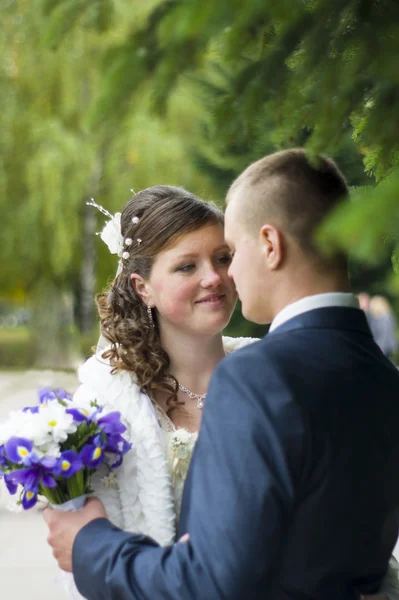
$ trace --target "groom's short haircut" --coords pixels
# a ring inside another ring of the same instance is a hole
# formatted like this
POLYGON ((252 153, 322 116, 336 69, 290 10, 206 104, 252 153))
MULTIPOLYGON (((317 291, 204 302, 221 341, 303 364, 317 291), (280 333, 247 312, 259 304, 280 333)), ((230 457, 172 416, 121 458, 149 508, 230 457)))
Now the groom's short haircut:
MULTIPOLYGON (((242 221, 253 230, 257 229, 264 223, 274 224, 293 237, 305 251, 309 251, 316 258, 323 260, 314 242, 314 234, 317 227, 340 203, 348 198, 349 192, 346 180, 333 160, 320 156, 311 163, 304 149, 290 149, 269 155, 250 165, 233 183, 228 193, 227 201, 239 187, 242 195, 242 221)), ((329 262, 338 260, 342 266, 342 254, 330 255, 329 262)))

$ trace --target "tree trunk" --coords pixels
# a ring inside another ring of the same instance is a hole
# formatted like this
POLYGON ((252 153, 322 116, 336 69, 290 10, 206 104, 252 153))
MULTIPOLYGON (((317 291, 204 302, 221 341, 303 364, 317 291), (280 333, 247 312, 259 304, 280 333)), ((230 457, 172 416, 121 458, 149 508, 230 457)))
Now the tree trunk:
POLYGON ((70 291, 60 290, 58 286, 51 281, 41 280, 34 285, 31 295, 31 312, 32 316, 31 327, 33 341, 35 349, 35 368, 75 369, 83 361, 79 349, 79 336, 74 321, 73 296, 70 291))
MULTIPOLYGON (((80 327, 82 333, 87 333, 91 331, 94 325, 96 311, 94 300, 96 280, 95 268, 96 262, 95 239, 95 232, 97 220, 96 215, 96 211, 85 203, 83 213, 83 241, 80 292, 80 327)), ((109 143, 106 139, 100 149, 93 167, 89 183, 90 194, 94 196, 98 195, 101 190, 101 180, 103 173, 103 168, 109 143)))
POLYGON ((80 315, 80 327, 82 333, 87 333, 92 330, 94 323, 94 297, 96 280, 95 275, 95 261, 96 263, 95 242, 96 214, 93 208, 85 204, 83 214, 83 245, 81 273, 80 315))

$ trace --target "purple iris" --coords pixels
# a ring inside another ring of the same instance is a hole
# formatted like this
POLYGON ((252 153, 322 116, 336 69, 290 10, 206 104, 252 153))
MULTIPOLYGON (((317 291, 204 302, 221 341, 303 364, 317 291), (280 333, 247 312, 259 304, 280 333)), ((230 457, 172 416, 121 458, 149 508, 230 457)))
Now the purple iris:
POLYGON ((105 451, 117 454, 118 458, 116 462, 111 465, 111 468, 114 469, 118 467, 122 464, 123 456, 132 448, 132 444, 127 442, 120 434, 108 435, 106 444, 105 451))
POLYGON ((36 504, 38 499, 37 494, 31 491, 27 490, 25 490, 23 494, 22 501, 22 505, 25 510, 27 510, 31 508, 36 504))
POLYGON ((106 451, 120 454, 125 455, 131 448, 132 444, 128 443, 120 434, 116 434, 107 436, 106 451))
POLYGON ((33 446, 33 443, 29 440, 22 438, 16 437, 12 437, 5 443, 3 451, 5 458, 12 462, 12 463, 19 464, 29 465, 33 446))
POLYGON ((59 388, 54 390, 53 390, 57 397, 57 398, 65 400, 72 400, 72 396, 65 390, 61 388, 59 388))
POLYGON ((88 420, 89 425, 90 424, 93 422, 97 421, 97 418, 99 414, 103 411, 103 407, 97 407, 95 411, 91 414, 88 420))
POLYGON ((32 406, 34 407, 29 406, 24 408, 23 407, 23 412, 29 412, 34 414, 39 412, 39 406, 32 406))
POLYGON ((47 388, 46 387, 38 389, 39 404, 47 403, 49 401, 60 399, 67 400, 71 400, 71 395, 61 388, 55 389, 47 388))
POLYGON ((37 492, 40 484, 46 487, 54 488, 57 484, 53 476, 58 462, 56 458, 52 457, 44 457, 40 459, 36 455, 31 455, 31 464, 24 468, 16 470, 9 474, 10 478, 13 482, 24 486, 26 490, 37 492))
POLYGON ((75 422, 79 422, 79 423, 87 421, 89 421, 89 415, 87 411, 83 409, 76 408, 72 408, 70 409, 66 409, 66 413, 71 414, 75 422))
POLYGON ((2 466, 6 466, 7 465, 7 461, 4 452, 4 445, 0 445, 0 471, 2 466))
POLYGON ((70 478, 77 472, 82 469, 84 465, 82 459, 79 454, 71 450, 63 452, 61 456, 58 460, 54 471, 54 475, 61 476, 66 479, 70 478))
POLYGON ((8 482, 15 485, 22 485, 24 488, 24 494, 22 500, 22 504, 25 509, 31 508, 37 501, 37 495, 40 485, 45 487, 54 488, 57 484, 53 476, 57 463, 57 459, 52 457, 44 457, 40 459, 33 453, 30 456, 30 465, 24 468, 16 470, 8 474, 8 482))
POLYGON ((9 493, 14 496, 17 491, 18 485, 12 481, 9 474, 5 474, 4 476, 4 480, 9 493))
POLYGON ((44 387, 45 388, 39 388, 37 392, 39 401, 39 406, 30 406, 23 408, 23 412, 29 412, 34 414, 39 412, 40 405, 45 404, 50 401, 54 401, 58 399, 65 400, 70 400, 72 399, 71 395, 61 388, 55 389, 48 388, 44 387))
POLYGON ((96 435, 95 437, 91 439, 89 444, 82 449, 80 453, 80 457, 83 461, 84 465, 90 468, 95 468, 102 464, 105 458, 105 444, 100 435, 96 435))
POLYGON ((120 412, 114 411, 116 412, 111 412, 98 419, 97 422, 102 431, 107 434, 113 435, 122 433, 126 431, 126 427, 121 421, 121 416, 120 412))
POLYGON ((8 490, 11 495, 15 494, 17 490, 17 485, 13 483, 10 479, 8 474, 4 472, 4 467, 7 468, 8 464, 5 454, 5 450, 4 445, 0 445, 0 479, 4 478, 5 483, 8 490))
POLYGON ((50 388, 49 388, 43 387, 45 388, 39 388, 37 391, 39 402, 39 404, 42 404, 48 402, 48 401, 57 400, 57 396, 55 393, 55 391, 50 388))

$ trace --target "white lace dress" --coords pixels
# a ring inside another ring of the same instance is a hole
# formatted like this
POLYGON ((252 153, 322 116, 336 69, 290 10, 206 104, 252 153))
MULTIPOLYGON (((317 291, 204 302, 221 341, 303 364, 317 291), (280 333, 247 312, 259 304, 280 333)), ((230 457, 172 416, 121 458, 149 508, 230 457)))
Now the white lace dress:
POLYGON ((155 405, 158 421, 165 435, 166 451, 174 498, 176 515, 176 526, 179 519, 184 485, 193 450, 198 436, 198 432, 190 432, 183 428, 177 428, 159 405, 155 405))

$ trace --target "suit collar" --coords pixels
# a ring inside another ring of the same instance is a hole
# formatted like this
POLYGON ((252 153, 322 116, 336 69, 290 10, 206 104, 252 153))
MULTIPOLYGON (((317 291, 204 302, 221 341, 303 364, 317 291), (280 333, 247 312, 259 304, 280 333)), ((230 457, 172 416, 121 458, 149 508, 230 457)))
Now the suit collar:
POLYGON ((304 312, 284 322, 273 330, 269 332, 268 336, 277 335, 281 333, 304 328, 313 328, 336 329, 356 331, 370 336, 372 335, 364 312, 357 308, 332 306, 334 307, 320 308, 304 312))
POLYGON ((338 292, 329 292, 306 296, 286 306, 276 315, 270 327, 270 332, 285 322, 300 314, 311 310, 336 306, 345 307, 359 308, 359 302, 356 296, 352 293, 338 292))

